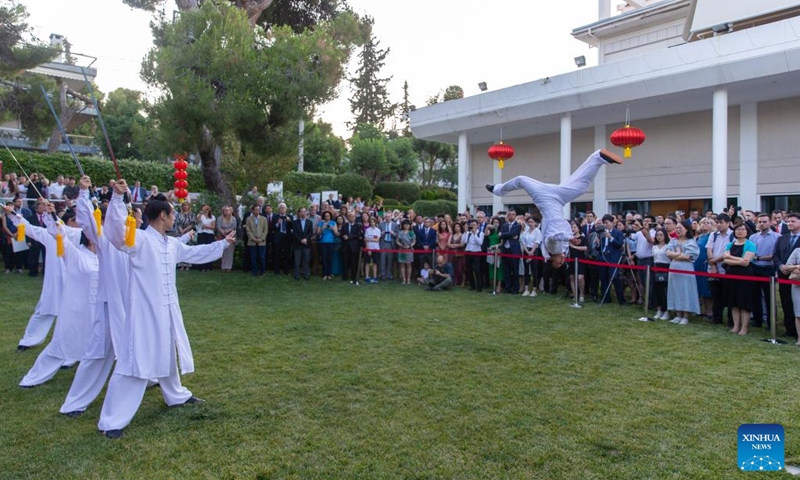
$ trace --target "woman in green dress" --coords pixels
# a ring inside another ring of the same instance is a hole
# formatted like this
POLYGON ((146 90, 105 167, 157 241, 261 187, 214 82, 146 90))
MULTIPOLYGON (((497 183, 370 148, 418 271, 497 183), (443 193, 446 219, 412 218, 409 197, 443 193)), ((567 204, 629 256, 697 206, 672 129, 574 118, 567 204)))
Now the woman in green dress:
POLYGON ((402 221, 401 225, 401 229, 397 236, 397 243, 398 249, 403 250, 398 255, 398 263, 400 267, 400 271, 402 280, 402 284, 410 284, 412 265, 414 256, 412 251, 416 241, 415 236, 411 228, 411 222, 407 219, 402 221))
MULTIPOLYGON (((489 278, 491 283, 496 286, 495 292, 498 293, 502 292, 503 273, 501 257, 490 256, 486 257, 489 264, 489 278), (495 258, 497 263, 495 266, 495 258)), ((499 252, 501 243, 500 236, 500 232, 503 221, 499 218, 495 217, 487 228, 486 234, 488 238, 489 245, 488 252, 490 253, 499 252)))

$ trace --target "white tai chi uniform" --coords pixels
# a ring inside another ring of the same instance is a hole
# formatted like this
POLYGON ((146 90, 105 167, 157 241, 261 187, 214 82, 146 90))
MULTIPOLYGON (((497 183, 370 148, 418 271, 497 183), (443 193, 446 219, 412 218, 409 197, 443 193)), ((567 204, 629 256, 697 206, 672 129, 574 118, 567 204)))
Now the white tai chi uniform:
MULTIPOLYGON (((45 268, 43 285, 39 300, 32 315, 29 320, 23 336, 19 342, 19 346, 32 347, 43 343, 57 315, 64 281, 63 262, 57 255, 55 239, 43 228, 31 226, 26 220, 26 235, 45 246, 45 268)), ((17 215, 9 215, 9 219, 16 225, 22 222, 22 217, 17 215)))
POLYGON ((100 285, 97 298, 97 306, 93 320, 90 340, 76 372, 75 377, 65 401, 60 410, 60 413, 83 412, 99 394, 108 378, 115 359, 114 344, 119 343, 122 334, 125 315, 123 292, 127 290, 129 271, 129 258, 110 244, 106 235, 99 235, 93 214, 94 208, 90 200, 88 190, 81 190, 76 207, 76 218, 84 233, 95 246, 100 268, 99 275, 100 285))
MULTIPOLYGON (((65 234, 63 259, 65 276, 60 307, 58 311, 58 319, 50 342, 37 358, 33 366, 19 384, 23 387, 32 387, 46 382, 55 376, 61 366, 73 364, 82 358, 90 337, 91 321, 93 317, 99 281, 98 273, 99 265, 96 255, 84 247, 74 245, 69 236, 65 234)), ((56 231, 54 224, 49 224, 51 240, 56 231)), ((55 239, 51 247, 46 244, 46 248, 56 249, 55 239)), ((39 228, 26 224, 26 228, 35 229, 39 228)))
POLYGON ((569 241, 574 236, 569 222, 563 218, 563 207, 587 191, 589 186, 601 167, 608 163, 601 156, 599 150, 589 156, 585 162, 562 183, 558 185, 545 183, 526 176, 518 176, 506 182, 495 185, 493 193, 499 196, 503 196, 515 190, 524 189, 531 197, 534 203, 539 209, 542 215, 541 227, 543 239, 542 255, 547 259, 554 254, 567 254, 569 247, 569 241))
POLYGON ((117 363, 109 384, 98 424, 100 431, 121 430, 129 424, 139 407, 149 379, 158 379, 165 402, 169 405, 182 404, 193 396, 181 383, 176 360, 180 361, 181 372, 185 374, 194 371, 192 354, 178 301, 175 279, 177 263, 208 263, 220 258, 228 243, 224 240, 205 245, 189 246, 175 238, 163 235, 150 226, 147 230, 136 230, 135 246, 127 247, 124 241, 125 219, 127 212, 121 196, 115 193, 108 207, 104 231, 108 239, 115 247, 128 255, 130 259, 129 287, 125 293, 126 316, 123 333, 117 347, 117 363))

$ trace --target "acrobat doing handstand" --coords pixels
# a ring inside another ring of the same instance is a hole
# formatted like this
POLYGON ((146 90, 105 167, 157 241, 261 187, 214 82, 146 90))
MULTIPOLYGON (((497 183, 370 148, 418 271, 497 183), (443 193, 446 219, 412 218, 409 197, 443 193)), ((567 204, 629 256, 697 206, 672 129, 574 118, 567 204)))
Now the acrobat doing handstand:
POLYGON ((563 207, 587 191, 589 186, 601 167, 606 164, 623 164, 622 159, 614 153, 601 149, 591 154, 583 164, 564 182, 558 185, 545 183, 526 176, 518 176, 504 183, 493 185, 487 183, 486 188, 494 195, 503 196, 515 190, 522 189, 528 193, 542 214, 541 226, 544 246, 542 250, 543 255, 551 264, 555 268, 559 268, 563 265, 566 254, 569 248, 569 241, 574 237, 569 222, 563 216, 563 207))

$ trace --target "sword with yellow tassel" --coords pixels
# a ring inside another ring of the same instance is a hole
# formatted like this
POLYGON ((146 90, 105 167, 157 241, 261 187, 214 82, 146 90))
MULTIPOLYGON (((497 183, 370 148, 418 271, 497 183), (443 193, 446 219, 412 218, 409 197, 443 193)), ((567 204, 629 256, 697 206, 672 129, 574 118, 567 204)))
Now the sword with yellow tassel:
MULTIPOLYGON (((64 253, 63 236, 59 229, 56 236, 56 246, 57 256, 61 257, 64 253)), ((25 171, 21 164, 10 149, 8 147, 4 140, 0 138, 0 140, 11 157, 20 169, 23 174, 27 178, 31 178, 25 171)), ((26 235, 24 223, 20 223, 17 227, 17 242, 24 242, 26 235)), ((44 201, 46 205, 50 205, 50 203, 36 187, 35 183, 30 183, 31 186, 40 198, 44 201)), ((61 221, 53 212, 54 219, 57 223, 61 221)))

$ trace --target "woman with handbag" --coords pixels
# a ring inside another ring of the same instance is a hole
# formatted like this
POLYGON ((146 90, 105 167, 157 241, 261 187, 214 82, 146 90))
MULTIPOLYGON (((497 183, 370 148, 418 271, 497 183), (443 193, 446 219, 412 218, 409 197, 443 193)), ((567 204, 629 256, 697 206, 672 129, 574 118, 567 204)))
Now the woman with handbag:
MULTIPOLYGON (((657 320, 670 320, 667 305, 668 277, 668 272, 654 272, 653 295, 654 293, 654 306, 658 309, 654 318, 657 320)), ((653 246, 653 258, 655 267, 667 269, 670 261, 666 254, 667 245, 666 240, 668 236, 664 229, 658 229, 655 234, 655 243, 653 246)))

